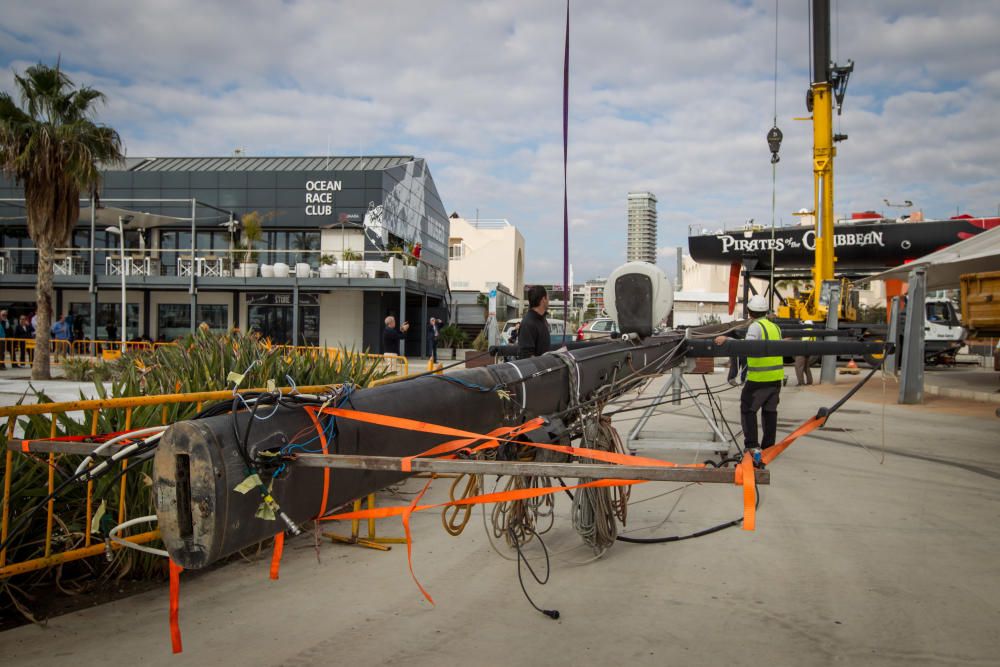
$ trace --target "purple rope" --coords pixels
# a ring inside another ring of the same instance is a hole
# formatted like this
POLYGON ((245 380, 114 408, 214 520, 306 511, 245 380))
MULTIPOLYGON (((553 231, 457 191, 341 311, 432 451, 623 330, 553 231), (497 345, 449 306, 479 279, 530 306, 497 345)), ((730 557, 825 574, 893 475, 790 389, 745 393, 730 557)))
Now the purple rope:
POLYGON ((568 285, 569 279, 569 234, 568 211, 567 169, 568 157, 568 115, 569 73, 569 0, 567 0, 566 13, 563 100, 563 142, 564 164, 564 241, 563 256, 564 318, 564 326, 568 326, 568 303, 571 297, 572 286, 568 285))

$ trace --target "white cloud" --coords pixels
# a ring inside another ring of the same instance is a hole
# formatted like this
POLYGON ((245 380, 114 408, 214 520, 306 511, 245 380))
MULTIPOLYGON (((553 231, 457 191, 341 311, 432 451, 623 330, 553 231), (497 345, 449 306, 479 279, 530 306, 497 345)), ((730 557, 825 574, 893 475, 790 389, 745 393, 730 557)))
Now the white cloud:
MULTIPOLYGON (((9 90, 12 70, 60 55, 75 80, 106 91, 110 103, 101 118, 121 130, 131 155, 225 155, 238 145, 261 154, 379 153, 416 154, 427 157, 448 211, 511 219, 527 238, 527 281, 552 282, 562 274, 562 66, 564 9, 560 3, 385 0, 379 3, 170 0, 156 3, 100 2, 87 5, 37 0, 6 3, 0 45, 6 66, 0 84, 9 90)), ((773 119, 773 2, 605 3, 581 0, 573 3, 569 188, 572 257, 578 279, 607 273, 624 259, 626 191, 647 188, 659 196, 659 245, 672 254, 691 224, 713 228, 754 219, 771 222, 771 170, 764 136, 773 119)), ((1000 148, 1000 61, 995 57, 1000 8, 991 1, 886 0, 879 3, 835 3, 834 56, 858 62, 837 128, 852 137, 838 147, 837 210, 878 209, 883 198, 913 200, 930 216, 994 212, 999 200, 994 159, 1000 148)), ((811 128, 791 118, 806 114, 803 101, 809 75, 806 3, 780 3, 777 116, 786 137, 777 171, 775 217, 790 222, 791 212, 812 204, 811 128)))

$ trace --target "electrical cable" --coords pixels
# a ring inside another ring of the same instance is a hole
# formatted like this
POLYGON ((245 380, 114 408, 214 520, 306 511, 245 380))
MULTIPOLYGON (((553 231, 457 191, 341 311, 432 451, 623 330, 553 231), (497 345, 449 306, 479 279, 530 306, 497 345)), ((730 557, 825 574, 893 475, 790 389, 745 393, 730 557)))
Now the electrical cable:
POLYGON ((542 547, 545 558, 545 572, 544 579, 539 577, 522 551, 520 543, 512 528, 508 528, 509 532, 509 539, 517 551, 517 569, 518 579, 524 596, 534 609, 554 620, 559 619, 560 615, 558 610, 543 609, 536 604, 527 591, 524 582, 521 565, 522 561, 534 579, 540 585, 544 585, 548 582, 551 572, 551 564, 547 547, 539 534, 534 535, 542 547))

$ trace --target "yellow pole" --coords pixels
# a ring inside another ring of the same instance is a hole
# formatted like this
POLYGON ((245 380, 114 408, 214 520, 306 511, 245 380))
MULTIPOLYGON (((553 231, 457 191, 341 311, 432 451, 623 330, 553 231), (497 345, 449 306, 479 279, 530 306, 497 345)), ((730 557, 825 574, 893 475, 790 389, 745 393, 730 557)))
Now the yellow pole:
MULTIPOLYGON (((10 501, 12 478, 12 470, 13 454, 10 448, 10 442, 13 437, 14 429, 16 418, 12 415, 8 420, 7 437, 5 447, 5 464, 3 486, 3 499, 2 514, 0 514, 0 542, 6 542, 8 534, 9 524, 10 501)), ((0 567, 4 566, 6 562, 6 546, 0 553, 0 567)))
POLYGON ((824 81, 812 83, 814 146, 813 164, 814 178, 814 209, 816 216, 815 230, 816 234, 815 264, 813 270, 814 288, 811 308, 813 319, 825 317, 826 308, 820 305, 820 298, 823 281, 834 279, 834 245, 833 164, 836 151, 833 142, 832 103, 832 93, 829 83, 824 81))
MULTIPOLYGON (((47 517, 44 555, 47 557, 51 555, 51 541, 53 529, 54 513, 54 506, 55 498, 51 497, 47 505, 47 517)), ((55 453, 51 452, 48 458, 48 490, 50 497, 54 493, 55 487, 54 477, 55 465, 55 453)), ((56 413, 51 413, 50 438, 56 438, 56 413)))

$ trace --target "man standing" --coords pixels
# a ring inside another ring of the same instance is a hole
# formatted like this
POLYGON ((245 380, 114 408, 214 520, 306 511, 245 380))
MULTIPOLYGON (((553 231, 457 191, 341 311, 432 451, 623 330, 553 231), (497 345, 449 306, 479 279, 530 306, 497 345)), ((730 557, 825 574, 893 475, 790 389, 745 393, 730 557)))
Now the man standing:
POLYGON ((434 317, 430 317, 427 329, 427 353, 434 363, 438 361, 436 356, 437 344, 440 331, 440 327, 443 323, 443 321, 434 317))
POLYGON ((21 315, 17 324, 14 329, 14 337, 21 340, 17 342, 17 345, 20 358, 19 366, 30 365, 33 360, 33 350, 27 347, 27 342, 34 338, 34 330, 27 315, 21 315))
POLYGON ((528 292, 529 309, 522 319, 518 337, 519 358, 525 358, 542 355, 550 351, 551 345, 548 324, 545 318, 549 302, 547 292, 543 286, 535 285, 530 288, 528 292))
MULTIPOLYGON (((7 343, 5 339, 13 337, 13 327, 8 319, 8 311, 5 309, 0 310, 0 338, 3 338, 4 340, 0 341, 0 369, 6 369, 6 363, 7 343)), ((12 348, 10 353, 12 366, 14 365, 15 355, 12 348)))
MULTIPOLYGON (((742 425, 746 452, 752 457, 755 465, 761 465, 761 449, 775 445, 777 425, 777 410, 780 392, 784 379, 783 360, 781 356, 747 356, 747 380, 742 391, 740 405, 742 425), (763 424, 763 439, 758 441, 758 410, 763 424)), ((781 340, 781 332, 778 326, 766 319, 768 304, 762 295, 754 295, 746 305, 753 320, 747 330, 745 340, 781 340)), ((726 336, 718 336, 715 340, 716 345, 722 345, 728 340, 726 336)))
MULTIPOLYGON (((808 355, 801 355, 794 358, 794 366, 797 383, 798 386, 813 384, 813 379, 811 371, 812 357, 808 355)), ((803 337, 801 341, 815 341, 815 336, 803 337)), ((806 319, 802 324, 812 327, 814 322, 806 319)))
POLYGON ((61 316, 56 323, 51 326, 51 333, 55 341, 58 341, 54 346, 55 357, 58 361, 61 351, 64 356, 68 351, 70 345, 71 325, 67 320, 66 316, 61 316))
POLYGON ((385 325, 382 338, 383 348, 383 353, 387 355, 400 355, 400 342, 405 340, 405 335, 409 327, 409 322, 404 322, 399 330, 396 327, 396 320, 392 315, 386 317, 384 321, 385 325))

